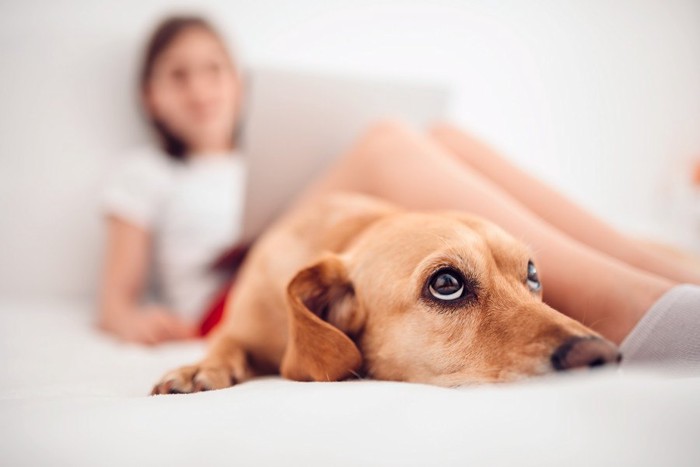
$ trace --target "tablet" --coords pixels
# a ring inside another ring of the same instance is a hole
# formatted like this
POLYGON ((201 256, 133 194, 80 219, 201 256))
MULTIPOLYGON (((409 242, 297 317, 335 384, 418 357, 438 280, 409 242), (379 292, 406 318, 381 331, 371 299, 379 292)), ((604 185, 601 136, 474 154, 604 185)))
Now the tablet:
POLYGON ((248 71, 242 133, 240 146, 248 167, 242 241, 251 242, 278 216, 313 179, 317 177, 361 135, 374 122, 383 118, 397 118, 420 127, 434 120, 445 117, 450 93, 448 86, 442 84, 342 75, 318 72, 304 72, 270 68, 256 68, 248 71))

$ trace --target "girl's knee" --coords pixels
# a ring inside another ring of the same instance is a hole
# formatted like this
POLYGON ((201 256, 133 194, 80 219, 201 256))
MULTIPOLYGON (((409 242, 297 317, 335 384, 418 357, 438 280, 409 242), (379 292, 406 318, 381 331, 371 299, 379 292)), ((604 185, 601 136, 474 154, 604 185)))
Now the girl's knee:
POLYGON ((376 120, 368 126, 365 135, 369 137, 382 137, 404 135, 416 131, 415 127, 405 120, 395 117, 387 117, 376 120))
POLYGON ((367 162, 367 158, 371 158, 376 162, 376 157, 392 156, 396 154, 401 146, 416 136, 417 132, 416 128, 408 122, 398 118, 382 118, 371 123, 360 136, 356 144, 349 154, 353 159, 358 159, 363 163, 367 162))
POLYGON ((441 140, 448 137, 452 134, 461 130, 451 123, 445 120, 436 120, 427 125, 426 133, 433 138, 437 140, 441 140))

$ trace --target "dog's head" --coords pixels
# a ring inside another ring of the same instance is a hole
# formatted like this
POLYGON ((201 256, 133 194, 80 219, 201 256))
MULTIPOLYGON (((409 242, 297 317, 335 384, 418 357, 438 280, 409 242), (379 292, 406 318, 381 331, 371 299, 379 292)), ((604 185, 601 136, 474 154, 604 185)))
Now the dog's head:
POLYGON ((386 216, 366 229, 351 248, 342 255, 328 254, 320 260, 298 272, 286 288, 290 312, 290 337, 282 365, 282 374, 291 379, 325 381, 342 379, 359 372, 376 379, 419 382, 448 386, 485 382, 505 381, 572 367, 595 366, 620 360, 616 347, 586 327, 551 308, 542 301, 542 290, 532 253, 522 244, 493 224, 461 212, 445 211, 433 213, 400 212, 386 216))

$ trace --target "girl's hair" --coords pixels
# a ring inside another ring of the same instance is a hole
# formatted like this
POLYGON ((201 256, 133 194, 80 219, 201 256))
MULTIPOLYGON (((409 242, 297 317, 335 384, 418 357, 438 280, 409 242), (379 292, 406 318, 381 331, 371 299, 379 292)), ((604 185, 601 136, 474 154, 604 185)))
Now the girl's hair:
MULTIPOLYGON (((142 63, 139 79, 140 90, 142 95, 146 91, 154 69, 154 65, 158 58, 174 41, 184 31, 191 28, 199 28, 207 31, 224 43, 222 37, 206 19, 198 16, 170 16, 161 21, 152 34, 147 44, 142 63)), ((188 151, 187 145, 173 133, 161 122, 150 114, 149 119, 160 139, 164 151, 172 158, 178 160, 184 160, 188 151)))

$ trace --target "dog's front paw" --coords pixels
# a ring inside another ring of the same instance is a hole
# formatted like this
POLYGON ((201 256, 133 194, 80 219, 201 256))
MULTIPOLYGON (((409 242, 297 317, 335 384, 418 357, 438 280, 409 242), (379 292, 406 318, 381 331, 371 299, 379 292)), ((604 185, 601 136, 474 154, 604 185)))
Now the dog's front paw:
POLYGON ((164 394, 174 394, 189 393, 220 389, 232 386, 237 382, 230 369, 222 366, 189 365, 172 371, 166 374, 154 387, 151 392, 151 395, 164 394))

